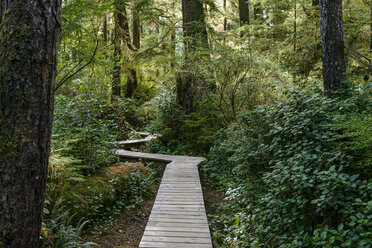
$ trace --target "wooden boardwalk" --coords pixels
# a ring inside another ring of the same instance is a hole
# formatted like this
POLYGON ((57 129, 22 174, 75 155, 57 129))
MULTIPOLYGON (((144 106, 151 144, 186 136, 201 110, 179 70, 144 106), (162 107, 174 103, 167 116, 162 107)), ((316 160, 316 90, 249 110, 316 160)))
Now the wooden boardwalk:
POLYGON ((166 167, 146 228, 139 247, 142 248, 167 247, 178 248, 212 248, 212 245, 208 223, 205 210, 202 192, 198 170, 198 165, 205 159, 197 157, 177 156, 132 152, 124 150, 116 150, 120 156, 132 158, 139 158, 158 161, 169 162, 166 167))

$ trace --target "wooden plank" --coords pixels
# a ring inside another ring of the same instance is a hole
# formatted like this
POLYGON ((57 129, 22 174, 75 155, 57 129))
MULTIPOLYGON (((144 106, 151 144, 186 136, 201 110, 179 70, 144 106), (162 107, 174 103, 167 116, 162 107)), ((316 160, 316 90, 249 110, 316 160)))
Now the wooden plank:
POLYGON ((142 248, 155 248, 153 247, 160 248, 176 248, 174 247, 181 248, 212 248, 212 245, 210 244, 184 244, 176 243, 168 242, 170 243, 164 242, 141 242, 139 247, 142 248))
POLYGON ((173 243, 196 244, 210 244, 210 238, 205 238, 187 237, 172 237, 154 236, 144 236, 142 240, 145 242, 169 242, 173 243))
POLYGON ((209 233, 209 229, 202 227, 203 228, 195 227, 179 227, 155 226, 146 226, 145 231, 147 230, 150 231, 170 231, 187 232, 194 232, 209 233))
POLYGON ((179 223, 171 222, 173 223, 163 222, 157 222, 149 221, 147 224, 148 227, 163 227, 180 228, 196 228, 207 229, 209 228, 208 224, 196 223, 179 223))
POLYGON ((170 213, 164 212, 166 213, 158 212, 154 212, 151 216, 153 217, 150 217, 155 219, 158 218, 164 218, 175 219, 179 218, 196 219, 203 220, 207 221, 207 220, 204 213, 194 214, 187 214, 189 213, 184 214, 170 213))
POLYGON ((197 165, 203 161, 203 158, 143 153, 138 153, 121 150, 117 150, 119 155, 134 158, 142 158, 170 162, 166 167, 150 217, 139 247, 155 247, 190 248, 194 247, 203 248, 205 247, 212 248, 209 228, 205 210, 198 169, 197 165))
POLYGON ((171 237, 187 237, 204 238, 210 238, 210 234, 209 233, 191 232, 184 232, 166 231, 145 231, 144 235, 142 236, 152 236, 171 237))
POLYGON ((205 219, 199 219, 181 218, 171 218, 169 217, 165 218, 153 217, 149 220, 152 222, 159 222, 176 223, 199 223, 203 224, 207 222, 207 220, 205 219))

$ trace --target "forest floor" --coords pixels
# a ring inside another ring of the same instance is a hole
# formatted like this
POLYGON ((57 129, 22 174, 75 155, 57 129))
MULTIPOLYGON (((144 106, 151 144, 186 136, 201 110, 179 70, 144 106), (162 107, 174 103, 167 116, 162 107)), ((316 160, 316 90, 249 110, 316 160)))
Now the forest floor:
POLYGON ((90 232, 84 236, 84 240, 93 242, 97 244, 97 247, 108 248, 135 248, 139 246, 140 241, 143 234, 153 206, 156 197, 157 189, 160 184, 160 182, 153 191, 143 202, 139 204, 134 208, 129 210, 123 209, 121 213, 109 224, 104 228, 106 230, 103 234, 102 231, 96 230, 87 230, 90 232))
MULTIPOLYGON (((226 203, 225 197, 222 192, 216 190, 211 187, 206 181, 203 177, 201 177, 201 181, 203 194, 204 201, 207 214, 207 217, 211 216, 215 216, 219 214, 219 210, 218 207, 221 203, 226 203)), ((209 224, 212 241, 214 247, 219 247, 221 240, 218 239, 216 235, 214 235, 214 231, 210 223, 209 224)))

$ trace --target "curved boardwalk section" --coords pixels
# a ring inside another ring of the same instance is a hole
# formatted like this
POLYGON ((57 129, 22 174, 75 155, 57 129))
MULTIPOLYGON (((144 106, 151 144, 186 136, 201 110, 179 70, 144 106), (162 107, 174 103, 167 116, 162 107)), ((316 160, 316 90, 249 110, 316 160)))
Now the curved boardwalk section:
POLYGON ((139 247, 144 248, 164 247, 181 248, 212 248, 212 244, 204 204, 198 169, 198 165, 203 161, 203 158, 195 157, 165 155, 133 152, 123 150, 117 150, 120 156, 132 158, 139 158, 158 161, 169 162, 165 170, 159 190, 157 194, 155 202, 139 247))

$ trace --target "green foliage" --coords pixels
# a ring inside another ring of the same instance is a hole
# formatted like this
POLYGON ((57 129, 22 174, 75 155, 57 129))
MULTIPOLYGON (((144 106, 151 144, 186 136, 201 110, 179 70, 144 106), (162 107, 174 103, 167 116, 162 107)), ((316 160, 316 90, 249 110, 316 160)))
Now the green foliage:
MULTIPOLYGON (((95 246, 95 243, 89 242, 83 242, 81 236, 81 232, 88 222, 79 221, 75 228, 70 223, 72 217, 69 212, 62 206, 62 202, 58 201, 53 207, 50 213, 45 207, 44 212, 44 220, 42 224, 41 238, 39 247, 42 248, 46 247, 51 248, 89 248, 95 246)), ((50 202, 46 202, 47 204, 50 202)))
POLYGON ((221 137, 211 151, 210 160, 203 169, 211 178, 212 182, 216 183, 225 190, 230 202, 216 223, 225 227, 219 232, 225 239, 226 244, 239 247, 371 247, 372 202, 370 198, 372 191, 370 164, 366 158, 371 156, 370 142, 367 146, 361 140, 370 139, 369 132, 363 132, 366 126, 371 126, 369 119, 371 112, 370 91, 361 90, 349 99, 325 99, 313 93, 287 92, 287 100, 270 106, 262 106, 241 115, 241 123, 231 125, 227 131, 221 133, 221 137), (366 121, 357 124, 347 119, 351 114, 366 121), (361 168, 365 174, 360 178, 361 168), (363 153, 363 159, 359 158, 363 153))
POLYGON ((174 96, 168 96, 170 95, 158 98, 157 105, 156 118, 153 122, 150 128, 155 133, 160 134, 160 137, 149 145, 149 149, 155 152, 168 153, 195 154, 206 154, 213 143, 217 129, 222 125, 221 120, 214 115, 213 111, 210 111, 206 105, 200 106, 200 110, 190 114, 186 114, 184 110, 178 105, 174 96))
POLYGON ((83 182, 76 184, 72 184, 67 188, 63 197, 65 205, 75 214, 75 219, 86 218, 92 220, 99 220, 103 218, 119 212, 124 207, 128 208, 141 202, 144 196, 149 193, 155 182, 155 174, 150 171, 141 164, 121 164, 107 168, 95 175, 88 178, 83 182))
POLYGON ((65 156, 72 156, 81 160, 84 165, 83 168, 87 174, 94 171, 98 168, 112 164, 117 161, 117 157, 112 151, 113 146, 110 142, 115 141, 121 128, 117 126, 114 120, 114 113, 109 105, 95 98, 92 95, 88 94, 70 98, 60 95, 56 97, 55 112, 53 127, 53 149, 65 156))

